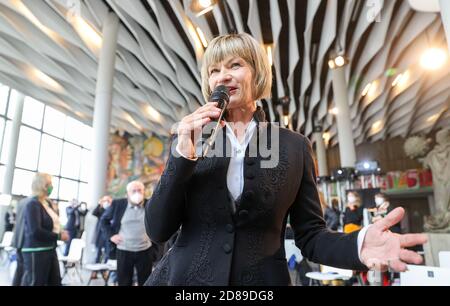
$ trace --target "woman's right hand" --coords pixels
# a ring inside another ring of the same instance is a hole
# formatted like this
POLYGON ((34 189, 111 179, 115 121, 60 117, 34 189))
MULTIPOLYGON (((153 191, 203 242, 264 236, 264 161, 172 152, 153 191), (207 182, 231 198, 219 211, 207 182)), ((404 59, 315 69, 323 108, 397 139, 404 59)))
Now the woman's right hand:
POLYGON ((200 139, 203 127, 214 119, 219 118, 222 109, 218 108, 218 103, 214 102, 209 102, 195 111, 195 112, 183 118, 178 126, 177 130, 178 138, 178 142, 177 149, 183 156, 191 158, 195 157, 195 142, 200 139))
POLYGON ((64 231, 61 232, 60 236, 60 240, 64 241, 68 241, 70 238, 69 234, 68 232, 64 230, 64 231))
POLYGON ((121 237, 119 234, 115 234, 117 235, 113 235, 110 239, 114 244, 118 245, 122 243, 123 241, 122 235, 121 237))

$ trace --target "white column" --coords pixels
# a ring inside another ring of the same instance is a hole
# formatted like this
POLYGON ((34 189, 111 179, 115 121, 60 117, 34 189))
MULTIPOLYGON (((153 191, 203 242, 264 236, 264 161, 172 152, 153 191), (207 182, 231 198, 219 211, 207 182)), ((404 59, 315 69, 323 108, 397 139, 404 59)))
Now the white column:
POLYGON ((7 162, 6 166, 6 170, 2 187, 2 194, 10 195, 12 192, 12 187, 14 175, 14 171, 17 153, 18 144, 23 110, 25 96, 21 93, 18 93, 16 101, 14 101, 16 107, 14 113, 12 123, 12 127, 9 135, 9 149, 7 162))
POLYGON ((447 42, 450 50, 450 1, 446 0, 440 0, 440 7, 441 11, 442 23, 443 23, 447 38, 447 42))
MULTIPOLYGON (((115 64, 119 24, 119 20, 115 13, 110 12, 103 24, 103 41, 102 48, 100 53, 97 80, 93 125, 93 131, 94 135, 93 142, 90 188, 90 194, 89 211, 92 212, 96 206, 99 198, 105 194, 106 190, 106 183, 110 127, 112 110, 113 84, 115 69, 115 64)), ((86 219, 86 233, 87 243, 86 262, 93 262, 95 254, 95 249, 92 244, 97 219, 89 213, 86 219)))
POLYGON ((5 224, 5 215, 8 209, 10 202, 10 196, 12 192, 12 187, 14 175, 14 171, 17 153, 18 143, 19 138, 22 115, 25 96, 21 93, 17 93, 16 101, 10 101, 10 104, 15 102, 15 111, 13 115, 12 126, 9 135, 5 135, 5 138, 9 136, 9 148, 5 173, 1 188, 2 203, 0 203, 0 237, 3 237, 4 230, 5 224))
POLYGON ((347 86, 345 76, 345 71, 343 67, 332 69, 334 96, 336 105, 338 109, 337 120, 337 125, 340 155, 341 163, 341 167, 346 168, 354 168, 356 163, 356 152, 354 142, 350 117, 350 111, 347 93, 347 86))
POLYGON ((316 145, 316 153, 318 164, 318 176, 320 177, 324 177, 329 175, 328 171, 328 167, 327 160, 325 143, 323 137, 323 133, 321 132, 315 132, 313 135, 314 141, 316 145))

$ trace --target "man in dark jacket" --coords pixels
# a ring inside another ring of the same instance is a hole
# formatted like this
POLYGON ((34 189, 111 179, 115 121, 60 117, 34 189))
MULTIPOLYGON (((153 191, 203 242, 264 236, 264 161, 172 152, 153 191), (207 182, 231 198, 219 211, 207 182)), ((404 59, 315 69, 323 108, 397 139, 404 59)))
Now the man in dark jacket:
POLYGON ((339 228, 340 222, 340 214, 338 206, 339 203, 338 203, 337 199, 332 199, 332 207, 330 207, 326 206, 324 210, 324 217, 326 224, 326 226, 330 229, 336 232, 339 228))
POLYGON ((67 242, 64 254, 64 257, 68 255, 72 239, 77 238, 82 224, 82 216, 86 215, 87 210, 81 209, 80 205, 76 199, 73 199, 70 203, 66 210, 67 218, 67 222, 65 226, 65 230, 69 233, 69 239, 67 242))
POLYGON ((105 262, 108 260, 109 256, 109 247, 108 249, 109 241, 109 237, 106 237, 102 230, 101 225, 101 221, 100 223, 101 218, 107 209, 111 206, 112 200, 111 196, 106 195, 102 197, 99 201, 98 205, 91 214, 99 219, 96 226, 95 235, 93 241, 97 249, 96 263, 105 262))
POLYGON ((144 204, 147 202, 144 198, 144 185, 138 181, 132 181, 127 186, 127 198, 113 200, 111 207, 107 209, 101 218, 101 222, 102 230, 105 234, 116 246, 117 270, 119 286, 131 286, 133 282, 133 276, 134 268, 136 268, 137 274, 138 285, 142 286, 151 273, 153 264, 158 258, 160 251, 160 246, 150 240, 146 233, 144 220, 145 216, 144 204))

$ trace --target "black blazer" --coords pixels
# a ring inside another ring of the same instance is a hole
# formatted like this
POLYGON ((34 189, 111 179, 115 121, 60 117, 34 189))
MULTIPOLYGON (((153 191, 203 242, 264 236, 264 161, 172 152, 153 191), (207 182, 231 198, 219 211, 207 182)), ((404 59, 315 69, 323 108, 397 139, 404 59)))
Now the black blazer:
POLYGON ((105 210, 101 205, 99 205, 93 210, 92 215, 96 217, 97 217, 98 221, 96 225, 95 233, 92 241, 97 246, 95 247, 99 248, 103 247, 107 240, 102 230, 101 219, 102 215, 104 214, 105 210))
MULTIPOLYGON (((180 233, 175 244, 161 260, 145 284, 150 285, 289 285, 290 281, 284 247, 285 228, 288 215, 295 234, 296 245, 300 248, 304 256, 315 262, 342 268, 361 270, 367 269, 359 260, 357 246, 357 232, 349 235, 331 232, 327 229, 323 218, 317 190, 314 164, 310 142, 303 135, 262 122, 264 117, 257 111, 254 118, 259 122, 258 129, 261 135, 268 135, 269 143, 275 145, 270 136, 271 128, 280 135, 279 165, 271 169, 261 169, 262 153, 258 152, 257 157, 249 157, 249 148, 257 146, 259 136, 256 130, 247 149, 244 165, 245 184, 240 203, 235 214, 230 207, 227 186, 227 172, 230 159, 214 157, 192 161, 170 155, 165 170, 153 195, 146 207, 146 227, 148 235, 152 240, 160 242, 166 241, 181 227, 180 233)), ((225 150, 230 142, 224 136, 225 150)))
POLYGON ((102 230, 105 234, 108 239, 115 235, 119 233, 122 219, 126 210, 128 203, 127 197, 122 199, 117 199, 113 200, 111 206, 107 208, 101 217, 100 222, 101 222, 102 230))
POLYGON ((27 203, 24 212, 24 239, 23 248, 55 247, 57 241, 58 235, 53 232, 53 221, 37 198, 35 196, 27 203))
POLYGON ((16 211, 17 211, 16 216, 16 225, 14 229, 14 234, 12 244, 13 247, 20 250, 23 246, 25 237, 25 209, 28 203, 36 199, 34 198, 36 197, 28 197, 23 199, 17 204, 16 211))

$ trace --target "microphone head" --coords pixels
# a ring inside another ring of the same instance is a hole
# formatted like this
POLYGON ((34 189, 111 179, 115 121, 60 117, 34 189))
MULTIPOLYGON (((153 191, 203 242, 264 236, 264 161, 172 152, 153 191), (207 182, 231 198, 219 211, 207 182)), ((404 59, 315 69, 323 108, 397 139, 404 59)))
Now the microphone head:
POLYGON ((219 103, 219 107, 222 108, 224 103, 225 102, 229 102, 230 96, 229 90, 226 86, 222 85, 220 85, 216 87, 212 93, 209 100, 211 102, 217 102, 219 103))

